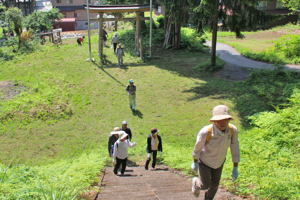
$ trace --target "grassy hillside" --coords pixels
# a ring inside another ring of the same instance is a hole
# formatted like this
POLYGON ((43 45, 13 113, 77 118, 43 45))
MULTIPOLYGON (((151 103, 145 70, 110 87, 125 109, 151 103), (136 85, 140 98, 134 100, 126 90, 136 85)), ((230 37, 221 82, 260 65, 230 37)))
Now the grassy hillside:
MULTIPOLYGON (((272 110, 274 105, 285 103, 299 81, 299 76, 291 73, 274 72, 270 74, 258 72, 245 82, 237 82, 216 78, 211 74, 195 71, 194 67, 210 59, 206 53, 182 51, 166 51, 155 48, 154 59, 145 63, 127 53, 124 61, 126 68, 116 67, 116 59, 110 48, 104 48, 108 64, 104 66, 85 61, 87 57, 87 44, 81 47, 76 45, 74 39, 61 46, 46 46, 37 52, 0 65, 0 81, 10 81, 23 88, 20 94, 10 99, 5 98, 5 93, 1 91, 0 114, 0 161, 0 199, 56 199, 72 199, 95 182, 103 166, 109 162, 106 151, 107 136, 114 126, 120 126, 121 120, 127 120, 133 132, 133 140, 139 144, 130 151, 130 160, 142 164, 145 158, 146 137, 152 127, 158 127, 163 138, 164 152, 160 157, 161 161, 170 166, 190 173, 191 152, 199 129, 209 121, 212 107, 218 104, 226 104, 231 108, 236 124, 240 130, 241 147, 248 148, 247 143, 252 137, 244 133, 242 123, 247 125, 248 117, 258 112, 272 110), (137 113, 132 113, 129 108, 127 95, 125 89, 129 79, 134 79, 137 86, 137 113), (279 95, 278 90, 285 95, 279 95)), ((239 189, 231 189, 244 194, 254 194, 265 197, 267 192, 258 193, 256 189, 261 187, 259 182, 252 180, 255 176, 243 176, 243 171, 252 169, 247 162, 242 161, 240 171, 241 175, 239 189), (252 184, 256 186, 254 190, 252 184)), ((231 187, 229 178, 232 164, 229 157, 226 163, 223 183, 231 187)), ((97 55, 97 39, 93 38, 93 55, 97 55)), ((269 183, 266 176, 263 183, 269 183)), ((254 163, 260 166, 264 163, 254 163)))

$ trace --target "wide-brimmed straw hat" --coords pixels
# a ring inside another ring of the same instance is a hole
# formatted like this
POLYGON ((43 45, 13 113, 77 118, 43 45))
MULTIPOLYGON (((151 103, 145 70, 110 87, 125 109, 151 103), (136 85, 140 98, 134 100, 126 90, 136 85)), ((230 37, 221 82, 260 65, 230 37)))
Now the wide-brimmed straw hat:
POLYGON ((121 131, 121 128, 117 127, 113 128, 115 129, 109 134, 112 135, 116 135, 114 134, 121 135, 119 134, 124 131, 121 131))
POLYGON ((227 106, 223 105, 219 105, 214 107, 212 113, 213 117, 209 120, 212 121, 217 121, 227 119, 233 119, 231 115, 229 113, 229 108, 227 106))
POLYGON ((119 139, 121 140, 127 137, 129 135, 123 131, 121 132, 124 132, 120 134, 119 139))

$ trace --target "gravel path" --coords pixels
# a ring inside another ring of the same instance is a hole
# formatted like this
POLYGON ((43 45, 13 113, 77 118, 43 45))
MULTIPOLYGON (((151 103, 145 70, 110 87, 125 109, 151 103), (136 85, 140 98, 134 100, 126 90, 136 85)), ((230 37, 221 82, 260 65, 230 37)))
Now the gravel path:
MULTIPOLYGON (((237 50, 230 46, 226 44, 221 43, 217 43, 217 53, 218 57, 225 61, 228 64, 233 65, 237 67, 247 68, 262 69, 273 69, 276 67, 272 64, 266 63, 258 61, 253 60, 245 57, 240 54, 237 50)), ((289 64, 284 66, 286 69, 291 70, 300 71, 300 65, 295 65, 289 64)), ((206 45, 210 47, 211 47, 211 41, 208 41, 204 44, 206 45)))
MULTIPOLYGON (((203 199, 204 193, 203 191, 198 198, 195 198, 191 192, 191 178, 172 172, 167 167, 161 167, 154 171, 147 171, 142 167, 128 167, 126 171, 124 176, 117 176, 113 174, 111 167, 107 167, 105 171, 103 179, 101 183, 101 193, 98 193, 97 200, 184 200, 203 199)), ((242 198, 236 196, 220 188, 214 200, 241 200, 242 198)))

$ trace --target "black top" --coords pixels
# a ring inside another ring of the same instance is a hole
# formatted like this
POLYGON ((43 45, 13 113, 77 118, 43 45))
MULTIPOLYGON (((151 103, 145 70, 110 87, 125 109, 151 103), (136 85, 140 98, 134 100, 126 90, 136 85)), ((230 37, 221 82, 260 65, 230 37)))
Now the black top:
POLYGON ((127 92, 129 92, 129 94, 134 95, 136 92, 136 86, 134 85, 128 85, 126 89, 127 92))
POLYGON ((112 156, 111 153, 112 155, 112 150, 113 146, 118 139, 118 138, 114 136, 116 135, 111 135, 109 138, 108 143, 108 152, 110 156, 112 156))
MULTIPOLYGON (((151 139, 152 135, 150 134, 147 139, 147 148, 146 149, 147 153, 151 153, 152 152, 151 147, 151 139)), ((158 151, 161 151, 162 153, 162 141, 160 135, 157 135, 159 143, 158 144, 158 151)))
POLYGON ((122 130, 128 134, 129 140, 133 139, 132 138, 132 134, 131 129, 127 127, 128 128, 124 129, 122 127, 122 130))

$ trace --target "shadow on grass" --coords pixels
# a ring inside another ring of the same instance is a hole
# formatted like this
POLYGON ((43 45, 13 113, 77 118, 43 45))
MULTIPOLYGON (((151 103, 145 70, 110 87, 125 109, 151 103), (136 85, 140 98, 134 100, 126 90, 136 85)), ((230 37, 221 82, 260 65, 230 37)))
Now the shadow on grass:
POLYGON ((132 113, 133 115, 138 117, 142 119, 143 118, 143 114, 140 110, 136 109, 137 110, 132 110, 132 113))
POLYGON ((92 63, 95 65, 100 69, 106 74, 110 77, 115 81, 121 85, 121 86, 125 87, 125 85, 113 76, 108 72, 100 65, 95 62, 92 63))
MULTIPOLYGON (((182 93, 190 93, 195 94, 186 101, 194 101, 202 98, 209 97, 215 99, 230 99, 234 104, 234 110, 236 110, 241 118, 243 125, 248 127, 249 123, 248 117, 259 112, 275 110, 275 107, 287 102, 294 88, 300 88, 300 75, 295 72, 284 71, 280 69, 268 70, 253 70, 253 74, 244 81, 236 81, 226 80, 227 77, 236 71, 240 70, 240 68, 235 66, 226 72, 226 67, 222 77, 222 72, 220 77, 220 72, 217 78, 213 73, 210 73, 198 71, 195 67, 201 63, 206 62, 210 59, 210 55, 206 52, 199 52, 183 50, 166 50, 158 48, 153 49, 153 55, 154 59, 148 59, 143 63, 125 63, 124 71, 131 67, 148 66, 153 65, 161 69, 176 73, 177 75, 205 81, 202 83, 195 82, 196 86, 194 86, 189 89, 182 91, 182 93)), ((118 83, 123 86, 125 85, 108 73, 101 64, 96 64, 99 69, 100 69, 118 83)), ((133 115, 143 119, 143 115, 139 110, 131 112, 133 115)), ((119 66, 108 61, 108 67, 117 67, 119 66)), ((246 77, 245 75, 237 73, 233 76, 241 76, 246 77)))
MULTIPOLYGON (((195 94, 186 101, 194 101, 202 98, 209 97, 215 99, 230 99, 234 104, 234 110, 236 110, 241 118, 243 125, 247 127, 249 125, 249 121, 248 117, 256 113, 266 111, 273 111, 276 107, 288 102, 288 99, 296 88, 300 89, 300 73, 282 70, 280 68, 272 70, 253 70, 250 76, 245 81, 232 81, 217 77, 212 73, 201 72, 195 69, 197 65, 210 59, 210 56, 206 53, 196 52, 192 52, 184 50, 166 50, 156 49, 155 56, 160 56, 160 59, 154 59, 147 61, 148 65, 154 65, 159 68, 177 73, 180 76, 203 80, 203 83, 195 82, 196 85, 187 90, 182 91, 182 93, 190 93, 195 94)), ((234 66, 236 70, 241 69, 235 66, 234 66)), ((233 73, 235 71, 229 71, 229 73, 233 73)), ((239 76, 238 72, 236 75, 239 76)))

